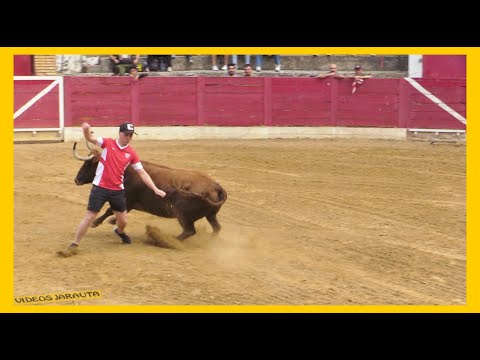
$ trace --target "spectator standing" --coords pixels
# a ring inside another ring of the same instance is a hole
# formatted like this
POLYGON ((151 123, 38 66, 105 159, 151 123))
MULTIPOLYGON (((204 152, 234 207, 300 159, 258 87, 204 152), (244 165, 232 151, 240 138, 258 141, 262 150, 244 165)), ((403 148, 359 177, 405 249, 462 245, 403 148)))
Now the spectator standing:
MULTIPOLYGON (((216 71, 220 70, 219 69, 217 65, 217 55, 212 55, 212 70, 216 71)), ((221 69, 225 71, 226 69, 227 71, 228 55, 224 55, 224 59, 223 64, 224 64, 221 69)))
MULTIPOLYGON (((238 55, 232 55, 232 63, 234 63, 237 67, 238 69, 238 55)), ((250 64, 250 61, 251 55, 244 55, 245 63, 246 64, 250 64)))
MULTIPOLYGON (((262 71, 263 55, 256 55, 256 71, 258 72, 262 71)), ((280 55, 274 55, 275 69, 276 72, 280 72, 281 70, 281 59, 280 55)))
POLYGON ((165 68, 167 72, 171 72, 173 68, 172 67, 172 56, 170 55, 148 55, 147 58, 147 71, 164 71, 165 68))

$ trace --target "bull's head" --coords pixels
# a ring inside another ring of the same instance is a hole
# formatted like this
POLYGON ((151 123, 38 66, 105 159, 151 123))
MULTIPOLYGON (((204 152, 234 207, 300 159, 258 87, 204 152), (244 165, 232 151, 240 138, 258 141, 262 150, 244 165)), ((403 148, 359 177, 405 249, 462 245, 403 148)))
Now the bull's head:
POLYGON ((94 149, 91 149, 87 141, 87 146, 91 151, 88 156, 80 156, 77 152, 76 148, 77 142, 75 142, 73 148, 73 153, 76 159, 84 161, 83 165, 79 170, 74 181, 77 185, 81 185, 89 183, 93 181, 98 164, 100 156, 100 152, 94 149))

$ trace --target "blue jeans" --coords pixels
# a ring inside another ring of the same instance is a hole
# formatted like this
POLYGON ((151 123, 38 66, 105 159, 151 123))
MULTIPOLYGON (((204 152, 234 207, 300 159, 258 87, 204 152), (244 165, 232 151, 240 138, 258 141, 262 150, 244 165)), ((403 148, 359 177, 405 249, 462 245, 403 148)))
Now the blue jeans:
MULTIPOLYGON (((263 59, 263 55, 256 55, 256 67, 262 67, 263 59)), ((280 55, 274 55, 275 66, 276 65, 280 65, 280 55)))
MULTIPOLYGON (((238 63, 238 55, 232 55, 232 64, 233 62, 236 66, 238 63)), ((249 55, 244 55, 245 57, 245 64, 250 64, 250 60, 251 56, 249 55)))

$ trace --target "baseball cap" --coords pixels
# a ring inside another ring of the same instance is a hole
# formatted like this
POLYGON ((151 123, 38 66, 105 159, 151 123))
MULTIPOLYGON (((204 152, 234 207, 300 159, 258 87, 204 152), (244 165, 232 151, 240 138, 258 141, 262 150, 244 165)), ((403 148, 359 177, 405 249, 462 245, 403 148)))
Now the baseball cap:
POLYGON ((119 132, 128 133, 133 133, 138 134, 134 132, 134 126, 133 124, 129 122, 125 122, 120 125, 119 132))
POLYGON ((360 70, 361 68, 361 66, 360 65, 356 65, 354 69, 356 70, 360 70))

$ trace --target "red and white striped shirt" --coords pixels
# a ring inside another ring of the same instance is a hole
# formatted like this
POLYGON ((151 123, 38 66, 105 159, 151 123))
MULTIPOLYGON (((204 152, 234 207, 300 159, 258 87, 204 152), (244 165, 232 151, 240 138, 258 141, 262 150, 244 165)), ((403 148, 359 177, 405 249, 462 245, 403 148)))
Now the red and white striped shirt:
POLYGON ((123 147, 117 142, 119 141, 109 138, 103 138, 99 137, 97 140, 97 145, 103 149, 93 182, 93 184, 111 190, 120 190, 125 188, 123 183, 125 170, 130 163, 133 167, 136 170, 142 169, 143 167, 137 154, 128 144, 123 147))

